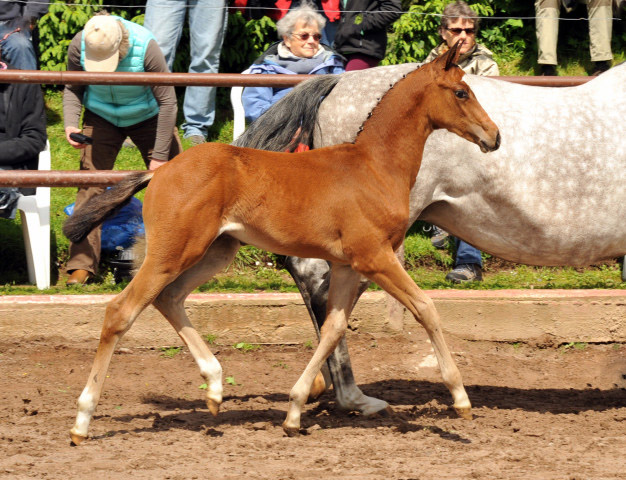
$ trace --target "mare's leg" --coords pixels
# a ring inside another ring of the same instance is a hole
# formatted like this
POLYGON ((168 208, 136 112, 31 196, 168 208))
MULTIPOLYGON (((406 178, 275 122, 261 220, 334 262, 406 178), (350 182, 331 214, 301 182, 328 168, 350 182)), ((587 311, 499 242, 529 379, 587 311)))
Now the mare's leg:
POLYGON ((71 441, 77 445, 87 438, 89 425, 99 400, 108 368, 117 343, 131 326, 137 317, 156 297, 165 286, 176 278, 178 272, 165 272, 147 258, 138 273, 128 286, 107 305, 99 343, 92 368, 87 383, 78 400, 78 411, 75 424, 70 433, 71 441))
MULTIPOLYGON (((303 259, 296 257, 287 257, 286 265, 287 269, 294 279, 306 305, 318 335, 326 317, 326 312, 330 275, 330 269, 327 261, 315 259, 303 259)), ((345 410, 356 410, 365 415, 370 415, 385 410, 389 407, 388 402, 364 395, 356 384, 352 370, 346 339, 343 337, 327 361, 328 366, 334 387, 338 406, 345 410)), ((369 284, 363 283, 355 299, 354 303, 369 284)))
POLYGON ((290 392, 290 400, 288 412, 283 428, 289 436, 299 433, 301 412, 308 396, 313 380, 328 357, 335 348, 346 331, 347 325, 347 319, 350 313, 359 289, 360 275, 348 266, 342 265, 334 265, 331 272, 330 286, 328 299, 326 320, 321 327, 320 332, 321 336, 319 344, 303 373, 290 392))
POLYGON ((190 322, 185 312, 184 302, 191 291, 208 280, 218 272, 231 263, 240 246, 239 241, 227 236, 222 236, 217 239, 207 251, 202 260, 186 271, 164 289, 152 304, 165 316, 187 346, 200 369, 201 374, 207 384, 207 405, 212 415, 217 415, 222 399, 222 370, 221 366, 204 341, 190 322))
POLYGON ((470 402, 463 385, 460 373, 450 353, 442 333, 439 316, 431 299, 421 291, 408 274, 390 249, 388 251, 378 254, 363 273, 365 275, 403 304, 428 333, 440 367, 444 383, 452 395, 455 409, 459 415, 465 418, 472 418, 470 402))

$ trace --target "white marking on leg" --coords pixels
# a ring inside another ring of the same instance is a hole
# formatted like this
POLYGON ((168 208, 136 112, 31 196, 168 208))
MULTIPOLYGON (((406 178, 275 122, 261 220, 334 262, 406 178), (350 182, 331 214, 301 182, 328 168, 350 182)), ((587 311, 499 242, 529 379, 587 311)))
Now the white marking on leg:
POLYGON ((90 422, 95 411, 96 404, 92 395, 89 391, 89 387, 86 386, 80 396, 77 403, 78 409, 75 425, 71 431, 73 433, 80 436, 87 437, 90 422))
POLYGON ((222 372, 222 368, 218 360, 214 356, 210 358, 198 358, 197 361, 202 376, 207 382, 207 398, 216 401, 219 405, 222 401, 223 395, 222 372))

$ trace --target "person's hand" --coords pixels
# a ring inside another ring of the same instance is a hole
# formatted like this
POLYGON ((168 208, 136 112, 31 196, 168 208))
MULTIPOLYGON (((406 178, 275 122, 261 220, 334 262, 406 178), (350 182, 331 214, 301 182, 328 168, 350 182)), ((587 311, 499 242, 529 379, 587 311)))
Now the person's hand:
POLYGON ((70 126, 65 128, 66 139, 71 146, 77 149, 83 149, 87 147, 87 144, 82 144, 71 139, 69 135, 72 133, 81 133, 81 129, 80 129, 76 127, 72 127, 70 126))
POLYGON ((165 164, 168 161, 164 161, 155 159, 150 159, 149 168, 151 171, 155 170, 165 164))

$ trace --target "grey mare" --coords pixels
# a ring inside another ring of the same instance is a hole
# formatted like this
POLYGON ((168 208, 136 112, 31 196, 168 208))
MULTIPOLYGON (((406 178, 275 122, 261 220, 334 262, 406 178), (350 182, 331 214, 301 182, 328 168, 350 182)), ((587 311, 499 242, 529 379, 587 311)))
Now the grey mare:
MULTIPOLYGON (((427 140, 421 169, 410 198, 410 221, 423 220, 433 223, 484 251, 506 260, 533 265, 582 265, 626 255, 626 138, 622 117, 626 109, 626 64, 621 64, 582 86, 566 88, 531 87, 467 74, 464 79, 474 91, 479 101, 501 131, 502 145, 499 151, 486 156, 475 146, 446 131, 437 131, 427 140)), ((296 120, 306 129, 318 120, 312 144, 318 147, 353 141, 365 119, 382 96, 395 82, 418 65, 405 64, 342 74, 335 87, 318 108, 302 108, 306 116, 296 120)), ((236 144, 277 150, 284 149, 291 139, 289 134, 280 138, 287 116, 293 117, 294 105, 306 101, 307 88, 300 88, 269 110, 236 144)), ((364 395, 356 385, 352 372, 345 338, 327 361, 340 408, 371 414, 386 408, 388 403, 364 395)), ((323 260, 288 258, 287 265, 301 292, 316 326, 322 325, 325 314, 329 265, 323 260)))

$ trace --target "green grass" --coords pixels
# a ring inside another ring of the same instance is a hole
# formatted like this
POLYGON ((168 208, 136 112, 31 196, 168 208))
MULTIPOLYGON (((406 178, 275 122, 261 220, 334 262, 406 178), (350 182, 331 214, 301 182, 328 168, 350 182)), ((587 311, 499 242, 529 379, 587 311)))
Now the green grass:
MULTIPOLYGON (((427 289, 461 288, 470 289, 497 289, 520 288, 534 289, 575 288, 613 288, 626 289, 626 283, 621 281, 620 268, 616 261, 583 269, 535 267, 512 264, 484 255, 485 273, 483 283, 455 287, 444 279, 453 263, 452 250, 438 250, 431 246, 426 224, 419 223, 410 230, 405 243, 407 270, 420 287, 427 289)), ((241 249, 232 265, 208 283, 201 286, 198 292, 253 292, 258 291, 297 292, 290 275, 284 270, 280 258, 251 246, 241 249)), ((108 262, 110 258, 104 254, 101 263, 101 272, 90 285, 65 288, 64 265, 68 257, 68 241, 60 231, 66 216, 62 209, 75 200, 76 188, 53 188, 51 210, 52 247, 52 287, 43 293, 87 294, 118 293, 126 284, 115 284, 108 262)), ((21 228, 18 217, 15 221, 0 219, 0 235, 3 240, 0 245, 0 295, 29 295, 42 293, 33 286, 27 284, 27 273, 21 228)), ((70 147, 65 138, 62 119, 62 98, 59 92, 46 94, 48 133, 52 154, 52 168, 56 170, 76 170, 79 165, 79 152, 70 147)), ((227 143, 232 137, 232 123, 226 88, 218 90, 218 117, 209 134, 210 140, 227 143)), ((501 66, 502 75, 532 75, 534 71, 533 55, 522 57, 508 58, 501 66)), ((120 170, 139 170, 145 168, 137 149, 123 148, 114 167, 120 170)), ((559 70, 560 75, 586 75, 589 65, 574 58, 562 58, 559 70)), ((624 52, 616 52, 615 64, 624 60, 624 52)), ((189 148, 188 142, 183 139, 183 148, 189 148)), ((142 201, 143 191, 136 196, 142 201)))

